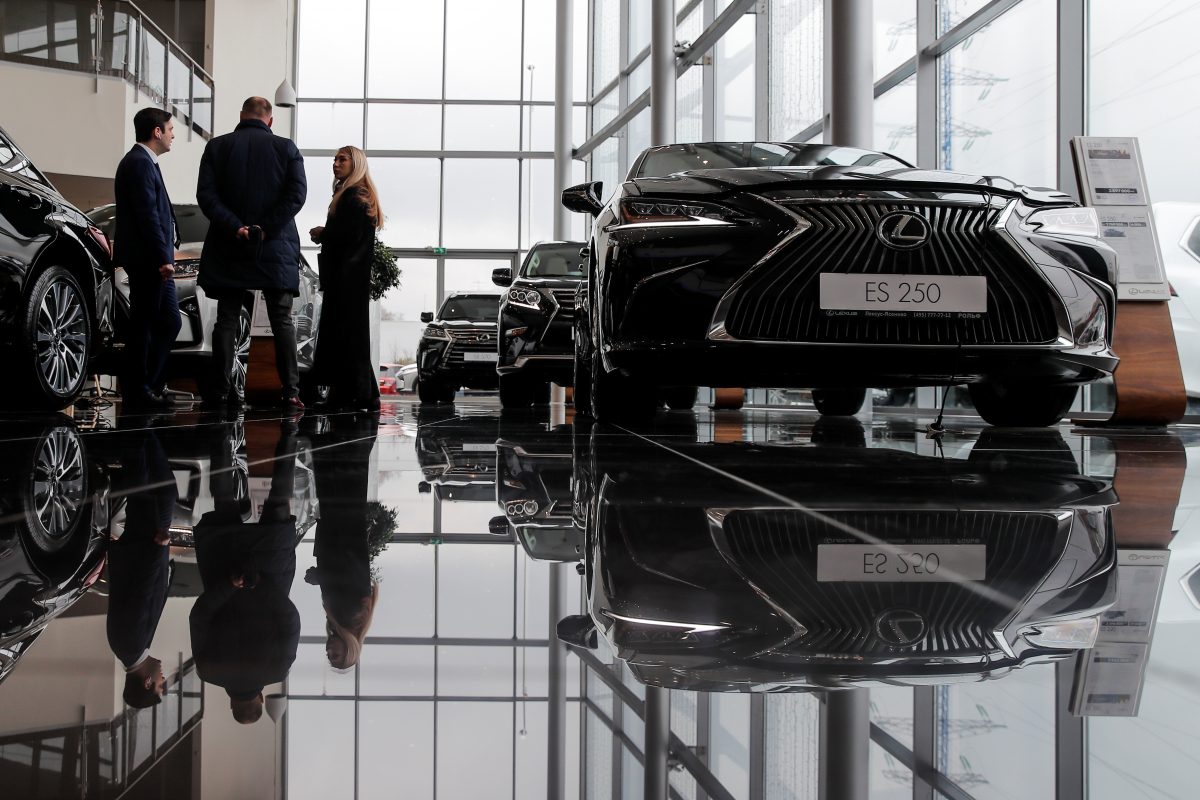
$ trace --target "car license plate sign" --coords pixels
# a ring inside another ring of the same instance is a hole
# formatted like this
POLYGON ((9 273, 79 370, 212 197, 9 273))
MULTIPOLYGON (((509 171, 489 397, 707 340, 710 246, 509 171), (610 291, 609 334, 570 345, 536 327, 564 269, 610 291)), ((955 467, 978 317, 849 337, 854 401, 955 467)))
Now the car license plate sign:
POLYGON ((987 295, 986 278, 981 276, 958 276, 855 274, 821 273, 820 278, 820 309, 830 311, 943 312, 950 313, 985 313, 987 309, 987 295))
POLYGON ((493 443, 463 443, 462 448, 463 452, 496 452, 496 445, 493 443))
POLYGON ((939 544, 931 545, 899 545, 819 544, 817 555, 817 582, 937 582, 980 581, 986 578, 986 544, 956 545, 939 544))
POLYGON ((499 359, 497 353, 493 352, 466 352, 464 355, 464 361, 481 362, 495 362, 499 359))

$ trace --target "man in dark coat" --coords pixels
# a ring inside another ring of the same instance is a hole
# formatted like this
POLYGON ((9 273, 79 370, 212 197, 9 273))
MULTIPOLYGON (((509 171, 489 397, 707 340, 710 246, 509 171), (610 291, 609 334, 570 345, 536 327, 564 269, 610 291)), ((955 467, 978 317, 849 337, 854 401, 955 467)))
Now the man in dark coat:
POLYGON ((276 447, 270 493, 255 524, 244 520, 227 436, 214 438, 211 484, 215 510, 205 513, 195 527, 196 556, 204 590, 190 613, 190 629, 193 653, 201 680, 225 688, 235 720, 247 725, 260 719, 264 704, 263 689, 266 685, 284 681, 296 656, 300 634, 300 615, 289 597, 296 567, 297 522, 290 509, 297 453, 295 422, 286 422, 276 447))
POLYGON ((250 97, 243 105, 240 122, 234 132, 212 139, 205 148, 200 167, 197 191, 198 204, 211 223, 204 244, 198 281, 206 293, 219 301, 213 337, 216 396, 205 398, 211 404, 241 405, 242 398, 230 390, 235 343, 242 314, 249 300, 249 290, 262 289, 274 337, 276 365, 283 391, 283 405, 295 411, 303 411, 299 393, 295 329, 291 314, 293 297, 299 293, 300 242, 294 219, 305 202, 307 186, 302 157, 293 141, 272 134, 272 106, 264 97, 250 97))
POLYGON ((122 384, 125 403, 130 406, 166 408, 172 405, 162 393, 166 360, 181 326, 174 279, 174 256, 178 238, 173 210, 158 163, 158 157, 170 151, 174 136, 172 116, 160 108, 143 108, 134 115, 136 143, 120 162, 115 177, 116 229, 114 233, 114 264, 124 268, 129 281, 130 315, 125 368, 122 384))

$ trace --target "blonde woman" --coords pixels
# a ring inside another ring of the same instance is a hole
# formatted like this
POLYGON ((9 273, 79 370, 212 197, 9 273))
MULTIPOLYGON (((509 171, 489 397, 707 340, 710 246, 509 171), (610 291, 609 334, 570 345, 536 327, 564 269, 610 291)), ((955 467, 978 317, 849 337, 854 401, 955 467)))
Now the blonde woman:
POLYGON ((383 217, 376 189, 371 179, 365 154, 357 147, 347 146, 337 150, 333 164, 333 195, 325 225, 309 230, 312 241, 320 244, 319 267, 323 300, 314 363, 316 382, 330 387, 329 405, 332 409, 377 411, 380 406, 376 367, 371 363, 369 319, 370 279, 376 230, 382 226, 383 217))

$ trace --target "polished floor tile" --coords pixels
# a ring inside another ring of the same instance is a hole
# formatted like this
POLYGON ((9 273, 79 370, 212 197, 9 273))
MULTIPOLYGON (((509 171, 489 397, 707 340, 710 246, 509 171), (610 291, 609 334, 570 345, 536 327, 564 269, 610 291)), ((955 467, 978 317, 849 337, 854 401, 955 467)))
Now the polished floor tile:
POLYGON ((1085 797, 1102 798, 1191 797, 1200 747, 1192 722, 1200 712, 1200 480, 1200 430, 992 429, 969 417, 947 416, 938 432, 931 416, 890 409, 865 418, 822 418, 798 409, 665 412, 647 426, 595 425, 561 407, 504 412, 486 395, 432 408, 400 396, 376 415, 310 413, 295 419, 269 407, 231 416, 181 408, 170 414, 122 414, 118 407, 44 418, 0 419, 0 768, 7 797, 551 797, 621 797, 640 797, 644 770, 668 764, 673 797, 811 798, 846 765, 869 777, 869 797, 999 797, 1085 797), (665 712, 671 735, 647 723, 665 712))

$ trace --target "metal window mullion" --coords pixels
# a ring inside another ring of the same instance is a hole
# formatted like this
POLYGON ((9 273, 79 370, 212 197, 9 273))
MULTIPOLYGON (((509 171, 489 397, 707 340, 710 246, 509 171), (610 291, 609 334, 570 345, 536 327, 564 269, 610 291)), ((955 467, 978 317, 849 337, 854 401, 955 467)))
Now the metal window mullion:
POLYGON ((1070 712, 1070 702, 1074 681, 1074 671, 1077 660, 1087 658, 1088 654, 1085 650, 1077 658, 1055 663, 1055 773, 1056 789, 1055 796, 1057 800, 1084 800, 1088 795, 1087 767, 1088 761, 1087 720, 1083 717, 1075 716, 1070 712))
POLYGON ((934 800, 934 785, 925 779, 926 772, 920 765, 925 765, 931 770, 935 768, 936 697, 933 688, 928 686, 918 686, 913 689, 913 756, 916 767, 912 771, 913 800, 934 800))
POLYGON ((762 141, 770 139, 769 121, 770 117, 769 69, 770 65, 770 30, 767 0, 761 0, 756 7, 755 14, 755 138, 762 141))
POLYGON ((365 152, 369 146, 368 137, 368 105, 370 68, 369 64, 370 52, 371 8, 374 0, 367 0, 364 11, 365 16, 364 37, 363 75, 362 92, 362 146, 365 152))
POLYGON ((938 165, 938 106, 937 57, 925 53, 928 47, 937 36, 937 15, 936 0, 917 0, 917 43, 915 61, 916 83, 916 107, 917 165, 925 169, 936 169, 938 165))
MULTIPOLYGON (((624 115, 630 104, 629 95, 629 77, 625 70, 628 59, 629 4, 632 0, 619 0, 619 48, 618 101, 619 117, 624 115)), ((618 152, 617 157, 618 175, 623 175, 627 171, 629 162, 628 135, 628 122, 618 132, 618 152)), ((629 122, 637 112, 627 117, 629 122)))
POLYGON ((1020 0, 993 0, 960 23, 944 33, 923 49, 919 48, 919 52, 932 56, 939 56, 954 48, 1001 16, 1022 1, 1020 0))
POLYGON ((759 693, 751 695, 750 702, 749 761, 749 800, 763 800, 765 792, 765 711, 766 695, 759 693))
MULTIPOLYGON (((705 141, 713 141, 716 137, 715 129, 716 101, 716 67, 712 49, 698 56, 702 72, 702 84, 701 88, 702 104, 702 125, 701 138, 705 141)), ((712 25, 716 17, 715 0, 703 0, 702 21, 705 31, 712 25)))
POLYGON ((1074 196, 1076 193, 1076 182, 1070 148, 1071 137, 1086 135, 1087 80, 1087 0, 1057 0, 1057 69, 1056 73, 1057 95, 1057 177, 1059 190, 1074 196))

